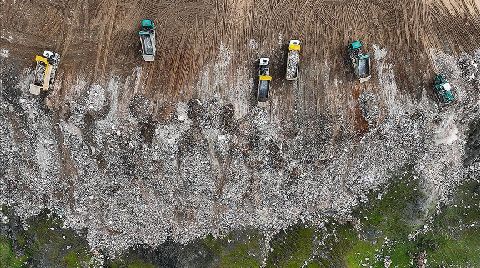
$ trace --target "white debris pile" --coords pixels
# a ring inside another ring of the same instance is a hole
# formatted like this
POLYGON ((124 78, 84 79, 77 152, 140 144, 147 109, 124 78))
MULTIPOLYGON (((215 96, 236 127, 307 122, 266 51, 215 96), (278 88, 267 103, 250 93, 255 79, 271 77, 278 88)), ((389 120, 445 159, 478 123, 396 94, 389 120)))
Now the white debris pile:
MULTIPOLYGON (((173 115, 160 122, 154 120, 151 100, 138 94, 123 94, 130 88, 114 78, 106 85, 87 88, 61 114, 45 113, 39 101, 28 94, 28 83, 17 83, 18 95, 6 99, 0 94, 0 114, 0 132, 0 204, 12 205, 18 214, 25 217, 38 213, 43 207, 52 209, 63 218, 67 226, 88 230, 87 238, 92 247, 118 253, 132 245, 144 243, 155 246, 169 238, 185 243, 210 233, 220 235, 236 228, 252 227, 272 231, 280 230, 299 221, 308 221, 321 226, 326 216, 349 219, 352 208, 365 200, 369 191, 381 187, 391 175, 409 165, 414 166, 435 199, 440 199, 453 184, 464 177, 463 156, 468 125, 478 113, 478 92, 458 74, 449 78, 462 92, 458 103, 446 109, 440 109, 425 94, 419 102, 399 98, 391 66, 384 61, 379 78, 380 89, 365 92, 358 100, 371 129, 359 139, 348 131, 339 131, 342 126, 328 115, 301 113, 300 123, 276 118, 267 110, 250 106, 248 97, 237 97, 238 103, 232 104, 235 96, 244 96, 238 87, 245 84, 245 91, 251 92, 247 82, 234 81, 235 94, 224 99, 216 99, 211 87, 228 85, 229 81, 202 80, 197 91, 201 98, 175 104, 173 115)), ((456 59, 433 52, 435 62, 458 67, 456 59)), ((230 55, 225 48, 220 64, 212 65, 220 72, 226 72, 230 55)))
POLYGON ((434 141, 436 145, 452 145, 457 139, 458 141, 458 129, 455 124, 454 121, 454 116, 453 114, 446 118, 447 119, 441 121, 440 124, 435 132, 434 137, 434 141))
POLYGON ((369 127, 375 127, 378 122, 380 114, 380 109, 378 106, 378 102, 377 97, 373 92, 369 91, 363 91, 360 95, 358 100, 362 114, 364 118, 368 123, 369 127))
POLYGON ((7 49, 2 48, 1 50, 0 48, 0 57, 4 58, 8 58, 10 54, 9 50, 7 49))

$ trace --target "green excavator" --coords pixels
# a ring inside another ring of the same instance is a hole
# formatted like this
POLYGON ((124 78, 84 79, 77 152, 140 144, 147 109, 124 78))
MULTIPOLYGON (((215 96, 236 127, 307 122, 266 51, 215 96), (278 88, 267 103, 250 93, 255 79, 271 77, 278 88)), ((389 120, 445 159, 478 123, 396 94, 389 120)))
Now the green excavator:
POLYGON ((365 82, 369 80, 371 76, 370 73, 371 65, 370 58, 368 54, 364 54, 362 51, 363 44, 358 40, 356 40, 348 45, 348 55, 350 59, 354 72, 356 76, 361 82, 365 82))
POLYGON ((445 104, 449 104, 455 101, 456 97, 455 96, 454 90, 451 85, 443 75, 439 74, 438 73, 435 77, 434 82, 434 90, 436 94, 439 101, 445 104))
POLYGON ((141 22, 141 29, 139 32, 140 39, 142 47, 142 55, 144 60, 147 61, 154 61, 156 51, 155 42, 155 27, 153 21, 149 19, 143 19, 141 22))

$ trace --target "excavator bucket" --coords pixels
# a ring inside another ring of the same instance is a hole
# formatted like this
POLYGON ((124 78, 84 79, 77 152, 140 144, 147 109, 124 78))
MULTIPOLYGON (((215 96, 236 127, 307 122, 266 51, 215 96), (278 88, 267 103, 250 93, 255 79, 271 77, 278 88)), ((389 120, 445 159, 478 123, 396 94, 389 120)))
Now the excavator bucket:
POLYGON ((45 70, 43 82, 43 90, 48 90, 49 86, 50 86, 50 82, 52 71, 52 65, 48 64, 45 68, 45 70))

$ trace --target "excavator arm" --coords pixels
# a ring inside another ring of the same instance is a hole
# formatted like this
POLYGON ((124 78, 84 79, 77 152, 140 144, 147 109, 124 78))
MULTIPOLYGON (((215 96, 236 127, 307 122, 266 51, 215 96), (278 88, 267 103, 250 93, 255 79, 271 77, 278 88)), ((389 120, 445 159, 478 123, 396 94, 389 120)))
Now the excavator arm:
POLYGON ((43 77, 43 85, 42 90, 47 91, 49 87, 51 73, 52 71, 52 66, 45 57, 37 55, 35 58, 35 61, 39 64, 43 63, 45 66, 43 77))

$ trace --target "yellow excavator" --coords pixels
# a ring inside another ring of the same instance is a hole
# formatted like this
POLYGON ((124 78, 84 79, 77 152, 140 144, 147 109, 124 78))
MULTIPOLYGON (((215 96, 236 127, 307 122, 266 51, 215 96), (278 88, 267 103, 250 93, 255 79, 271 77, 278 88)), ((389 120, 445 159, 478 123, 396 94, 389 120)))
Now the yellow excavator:
POLYGON ((57 70, 60 58, 60 55, 57 53, 49 51, 44 51, 42 56, 36 55, 35 59, 36 63, 36 66, 34 74, 34 80, 32 84, 30 84, 30 93, 35 95, 39 95, 43 91, 48 91, 53 83, 55 78, 56 70, 57 70))

